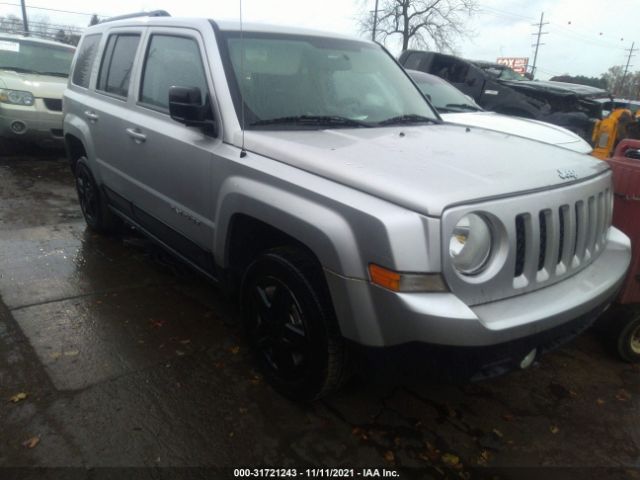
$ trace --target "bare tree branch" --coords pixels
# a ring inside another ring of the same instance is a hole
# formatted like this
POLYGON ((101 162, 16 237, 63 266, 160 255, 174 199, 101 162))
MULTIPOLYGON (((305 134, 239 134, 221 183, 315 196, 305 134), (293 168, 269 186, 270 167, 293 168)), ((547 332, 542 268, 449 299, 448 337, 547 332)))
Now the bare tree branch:
MULTIPOLYGON (((382 41, 386 43, 387 39, 392 36, 400 36, 402 40, 402 48, 406 51, 410 46, 426 48, 435 48, 440 51, 454 51, 455 41, 461 37, 469 37, 472 33, 465 28, 465 20, 478 10, 478 0, 379 0, 379 7, 376 31, 382 41)), ((363 12, 360 17, 360 30, 364 33, 371 33, 373 29, 373 16, 368 9, 370 2, 363 1, 363 12)))

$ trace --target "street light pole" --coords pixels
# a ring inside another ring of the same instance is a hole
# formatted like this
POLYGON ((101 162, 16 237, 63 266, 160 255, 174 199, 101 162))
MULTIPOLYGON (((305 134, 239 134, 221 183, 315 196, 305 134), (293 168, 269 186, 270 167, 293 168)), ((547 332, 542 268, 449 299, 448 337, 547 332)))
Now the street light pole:
POLYGON ((25 0, 21 0, 21 4, 23 21, 23 28, 25 36, 29 36, 29 28, 27 14, 25 0))
POLYGON ((374 18, 372 32, 372 41, 376 42, 375 41, 376 37, 376 33, 378 16, 378 10, 379 0, 375 0, 374 18))
POLYGON ((532 78, 535 77, 538 52, 540 45, 545 45, 540 43, 541 36, 549 32, 542 32, 542 27, 549 22, 544 22, 544 12, 541 13, 540 22, 532 25, 538 27, 538 32, 532 35, 537 35, 537 39, 536 43, 531 46, 535 46, 535 50, 533 64, 531 71, 532 78))
POLYGON ((620 83, 619 93, 623 95, 622 91, 624 90, 624 86, 629 67, 630 67, 630 61, 633 56, 635 56, 634 53, 637 49, 634 48, 636 42, 632 42, 631 48, 626 50, 629 52, 629 53, 624 71, 621 82, 620 83))

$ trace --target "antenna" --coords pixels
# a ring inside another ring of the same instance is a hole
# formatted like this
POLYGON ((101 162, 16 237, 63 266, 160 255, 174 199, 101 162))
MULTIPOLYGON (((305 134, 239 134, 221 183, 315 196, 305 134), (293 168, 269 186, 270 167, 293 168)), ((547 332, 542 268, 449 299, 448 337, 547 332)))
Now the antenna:
POLYGON ((246 157, 247 153, 245 149, 245 105, 243 95, 243 89, 242 82, 244 82, 244 53, 245 55, 244 46, 243 26, 242 7, 242 0, 239 0, 240 33, 241 46, 240 67, 240 83, 239 85, 241 105, 241 124, 242 136, 241 145, 240 158, 246 157))

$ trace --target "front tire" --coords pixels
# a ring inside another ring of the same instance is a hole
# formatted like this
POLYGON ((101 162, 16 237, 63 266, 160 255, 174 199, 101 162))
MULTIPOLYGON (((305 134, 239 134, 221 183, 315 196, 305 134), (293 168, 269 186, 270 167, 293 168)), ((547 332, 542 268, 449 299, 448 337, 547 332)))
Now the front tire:
POLYGON ((101 234, 107 234, 114 233, 119 226, 119 220, 109 209, 103 194, 96 182, 88 166, 86 157, 81 157, 77 162, 74 168, 76 188, 78 198, 85 221, 91 230, 101 234))
POLYGON ((340 387, 349 377, 349 367, 348 352, 344 341, 340 334, 327 286, 320 267, 312 256, 301 249, 286 247, 269 250, 258 256, 247 268, 243 277, 241 293, 242 318, 249 342, 259 368, 267 380, 277 391, 294 400, 309 401, 319 398, 340 387))

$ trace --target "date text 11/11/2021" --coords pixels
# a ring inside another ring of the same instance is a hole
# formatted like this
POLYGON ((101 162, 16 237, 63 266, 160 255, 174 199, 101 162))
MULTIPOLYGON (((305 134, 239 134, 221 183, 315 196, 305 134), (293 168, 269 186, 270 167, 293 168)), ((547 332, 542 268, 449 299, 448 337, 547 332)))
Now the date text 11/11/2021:
POLYGON ((233 473, 235 478, 341 478, 397 478, 401 476, 398 471, 392 469, 380 468, 361 468, 357 469, 349 468, 309 468, 305 469, 287 468, 236 468, 233 473))

